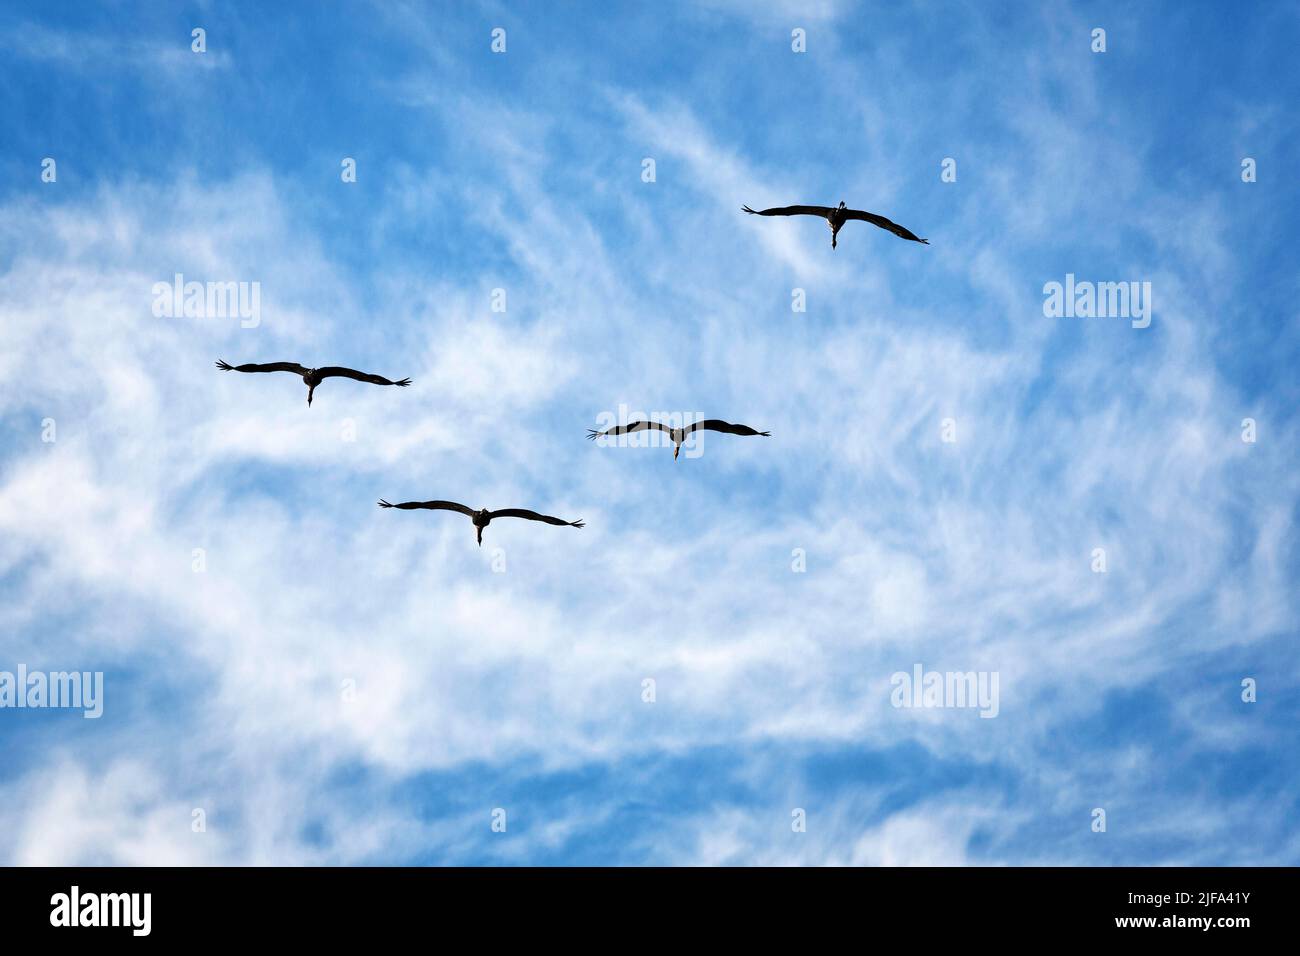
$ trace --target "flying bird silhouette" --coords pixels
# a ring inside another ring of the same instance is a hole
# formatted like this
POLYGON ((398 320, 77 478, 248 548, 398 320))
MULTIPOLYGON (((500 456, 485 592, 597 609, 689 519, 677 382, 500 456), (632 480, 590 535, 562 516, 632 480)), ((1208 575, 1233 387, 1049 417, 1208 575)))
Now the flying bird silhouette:
POLYGON ((584 520, 569 521, 524 509, 507 509, 491 511, 485 508, 475 511, 465 505, 449 501, 437 500, 421 502, 407 502, 394 504, 382 499, 377 504, 383 508, 395 508, 407 510, 420 509, 455 511, 470 517, 476 530, 477 542, 481 547, 483 531, 494 518, 515 517, 544 522, 553 525, 581 528, 585 526, 584 520))
POLYGON ((756 430, 746 425, 729 423, 721 420, 711 419, 696 422, 682 428, 673 428, 659 422, 651 421, 638 421, 625 425, 620 425, 602 432, 588 428, 588 439, 594 441, 597 437, 615 436, 648 429, 655 429, 667 433, 674 444, 674 460, 677 460, 681 445, 687 436, 696 431, 704 429, 744 436, 759 436, 770 437, 770 432, 756 430))
POLYGON ((871 223, 904 239, 929 245, 928 240, 920 238, 904 227, 882 216, 860 210, 848 209, 842 200, 838 207, 834 208, 829 207, 801 205, 755 210, 746 205, 741 208, 747 213, 765 216, 813 215, 826 219, 832 233, 832 248, 837 247, 837 234, 848 220, 859 220, 871 223))
POLYGON ((300 375, 308 388, 307 404, 311 406, 314 389, 327 377, 344 377, 373 384, 405 387, 411 384, 410 378, 393 381, 378 375, 370 374, 343 367, 326 367, 310 369, 294 362, 279 362, 263 364, 246 364, 232 367, 223 360, 217 360, 216 367, 224 371, 236 371, 248 373, 285 371, 300 375))

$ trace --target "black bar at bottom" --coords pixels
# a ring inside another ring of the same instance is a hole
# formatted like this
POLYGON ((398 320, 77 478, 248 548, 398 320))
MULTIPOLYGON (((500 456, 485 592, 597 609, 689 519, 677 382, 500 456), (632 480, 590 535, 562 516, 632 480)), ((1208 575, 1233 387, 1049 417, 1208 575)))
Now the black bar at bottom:
POLYGON ((12 868, 0 870, 0 921, 7 941, 36 937, 52 942, 75 935, 80 945, 136 938, 203 943, 284 939, 298 943, 367 940, 457 926, 474 929, 496 938, 516 936, 539 946, 558 933, 571 940, 589 938, 616 945, 611 929, 649 940, 680 928, 696 943, 715 938, 733 945, 749 940, 770 944, 778 937, 846 930, 870 940, 885 926, 912 927, 929 944, 942 939, 986 939, 994 932, 1011 939, 1032 937, 1169 939, 1181 944, 1196 937, 1226 946, 1283 933, 1289 921, 1283 912, 1296 871, 1283 868, 1160 868, 1072 869, 1052 868, 808 869, 555 869, 249 868, 227 869, 145 868, 12 868))

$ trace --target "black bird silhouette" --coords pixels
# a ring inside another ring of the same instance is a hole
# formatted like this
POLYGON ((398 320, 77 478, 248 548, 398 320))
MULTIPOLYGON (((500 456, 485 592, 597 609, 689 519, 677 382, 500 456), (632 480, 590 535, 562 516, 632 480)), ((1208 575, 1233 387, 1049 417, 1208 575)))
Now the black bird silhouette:
POLYGON ((232 367, 223 360, 219 360, 215 363, 217 368, 226 371, 232 370, 247 373, 284 371, 300 375, 308 388, 307 405, 311 405, 315 387, 325 378, 334 377, 344 377, 364 382, 380 385, 410 386, 411 382, 409 378, 393 381, 378 375, 370 374, 343 367, 326 367, 310 369, 294 362, 278 362, 263 364, 246 364, 232 367))
POLYGON ((407 510, 418 509, 455 511, 470 517, 476 530, 477 542, 481 547, 483 531, 494 518, 513 517, 545 522, 552 525, 581 528, 585 526, 584 520, 569 521, 524 509, 507 509, 491 511, 485 508, 475 511, 465 505, 449 501, 439 500, 420 502, 407 502, 394 504, 382 499, 377 504, 383 508, 395 508, 407 510))
POLYGON ((746 205, 742 207, 744 212, 764 216, 814 215, 826 219, 832 233, 832 248, 837 247, 837 234, 848 220, 859 220, 871 223, 904 239, 929 244, 928 240, 920 238, 904 227, 882 216, 860 210, 848 209, 842 200, 837 208, 801 205, 769 208, 765 210, 755 210, 746 205))
POLYGON ((704 429, 744 436, 759 436, 770 437, 770 432, 757 430, 742 424, 733 424, 722 420, 710 419, 696 422, 682 428, 673 428, 662 423, 653 421, 638 421, 625 425, 620 425, 602 432, 588 428, 588 439, 594 441, 597 437, 614 436, 649 429, 655 429, 667 433, 674 444, 674 460, 677 460, 681 445, 688 435, 698 430, 704 429))

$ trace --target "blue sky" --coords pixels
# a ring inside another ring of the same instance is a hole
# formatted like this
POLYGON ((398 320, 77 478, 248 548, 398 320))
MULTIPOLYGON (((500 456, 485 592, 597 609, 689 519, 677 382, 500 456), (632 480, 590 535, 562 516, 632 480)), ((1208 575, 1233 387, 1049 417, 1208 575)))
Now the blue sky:
POLYGON ((0 430, 0 669, 104 670, 105 713, 0 709, 0 860, 7 863, 828 864, 1297 864, 1297 446, 1296 71, 1297 6, 768 3, 708 2, 618 10, 603 4, 284 4, 9 4, 0 15, 0 430), (697 457, 586 442, 584 431, 620 409, 747 422, 773 437, 707 436, 697 457), (193 281, 260 283, 260 323, 152 315, 152 286, 178 273, 193 281), (891 676, 914 668, 999 675, 999 713, 893 707, 891 676), (1065 279, 1150 282, 1153 320, 1045 317, 1043 285, 1065 279), (406 391, 327 381, 309 410, 294 378, 219 374, 215 359, 340 364, 415 381, 406 391), (586 518, 582 532, 501 520, 480 547, 459 515, 377 510, 375 499, 449 499, 586 518), (824 224, 744 216, 739 208, 843 201, 893 218, 931 241, 923 247, 852 222, 832 252, 824 224))

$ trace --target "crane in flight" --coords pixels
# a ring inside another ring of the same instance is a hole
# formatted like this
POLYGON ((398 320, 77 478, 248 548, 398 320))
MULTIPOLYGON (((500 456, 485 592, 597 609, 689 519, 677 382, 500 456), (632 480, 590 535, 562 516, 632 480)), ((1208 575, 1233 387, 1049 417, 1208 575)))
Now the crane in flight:
POLYGON ((477 542, 481 547, 483 530, 496 518, 514 517, 543 522, 553 525, 581 528, 585 526, 584 520, 568 521, 555 517, 544 515, 525 509, 506 509, 491 511, 485 508, 476 511, 465 505, 445 500, 436 500, 420 502, 414 501, 394 504, 380 498, 378 505, 382 508, 396 508, 406 510, 420 509, 453 511, 468 516, 476 530, 477 542))
POLYGON ((838 207, 831 207, 800 205, 784 207, 775 207, 763 210, 755 210, 746 205, 742 207, 744 212, 764 216, 777 216, 810 215, 826 219, 832 234, 832 249, 836 248, 838 231, 850 220, 859 220, 871 223, 904 239, 926 244, 928 240, 920 238, 906 228, 882 216, 864 211, 847 208, 842 200, 838 207))
POLYGON ((601 437, 616 436, 648 429, 655 429, 667 434, 674 445, 674 460, 677 460, 681 445, 689 434, 701 430, 710 430, 737 435, 770 437, 770 432, 756 430, 746 425, 729 423, 721 420, 709 419, 696 422, 682 428, 674 428, 656 421, 638 421, 614 427, 601 432, 588 428, 588 438, 593 441, 601 437))
POLYGON ((324 379, 332 377, 344 377, 372 384, 405 387, 411 384, 410 378, 393 381, 378 375, 365 373, 350 368, 336 367, 307 368, 297 363, 289 362, 278 362, 263 364, 246 364, 232 367, 223 360, 219 360, 215 363, 217 368, 224 371, 235 371, 247 373, 290 372, 301 376, 303 381, 308 387, 307 403, 310 407, 315 389, 324 379))

